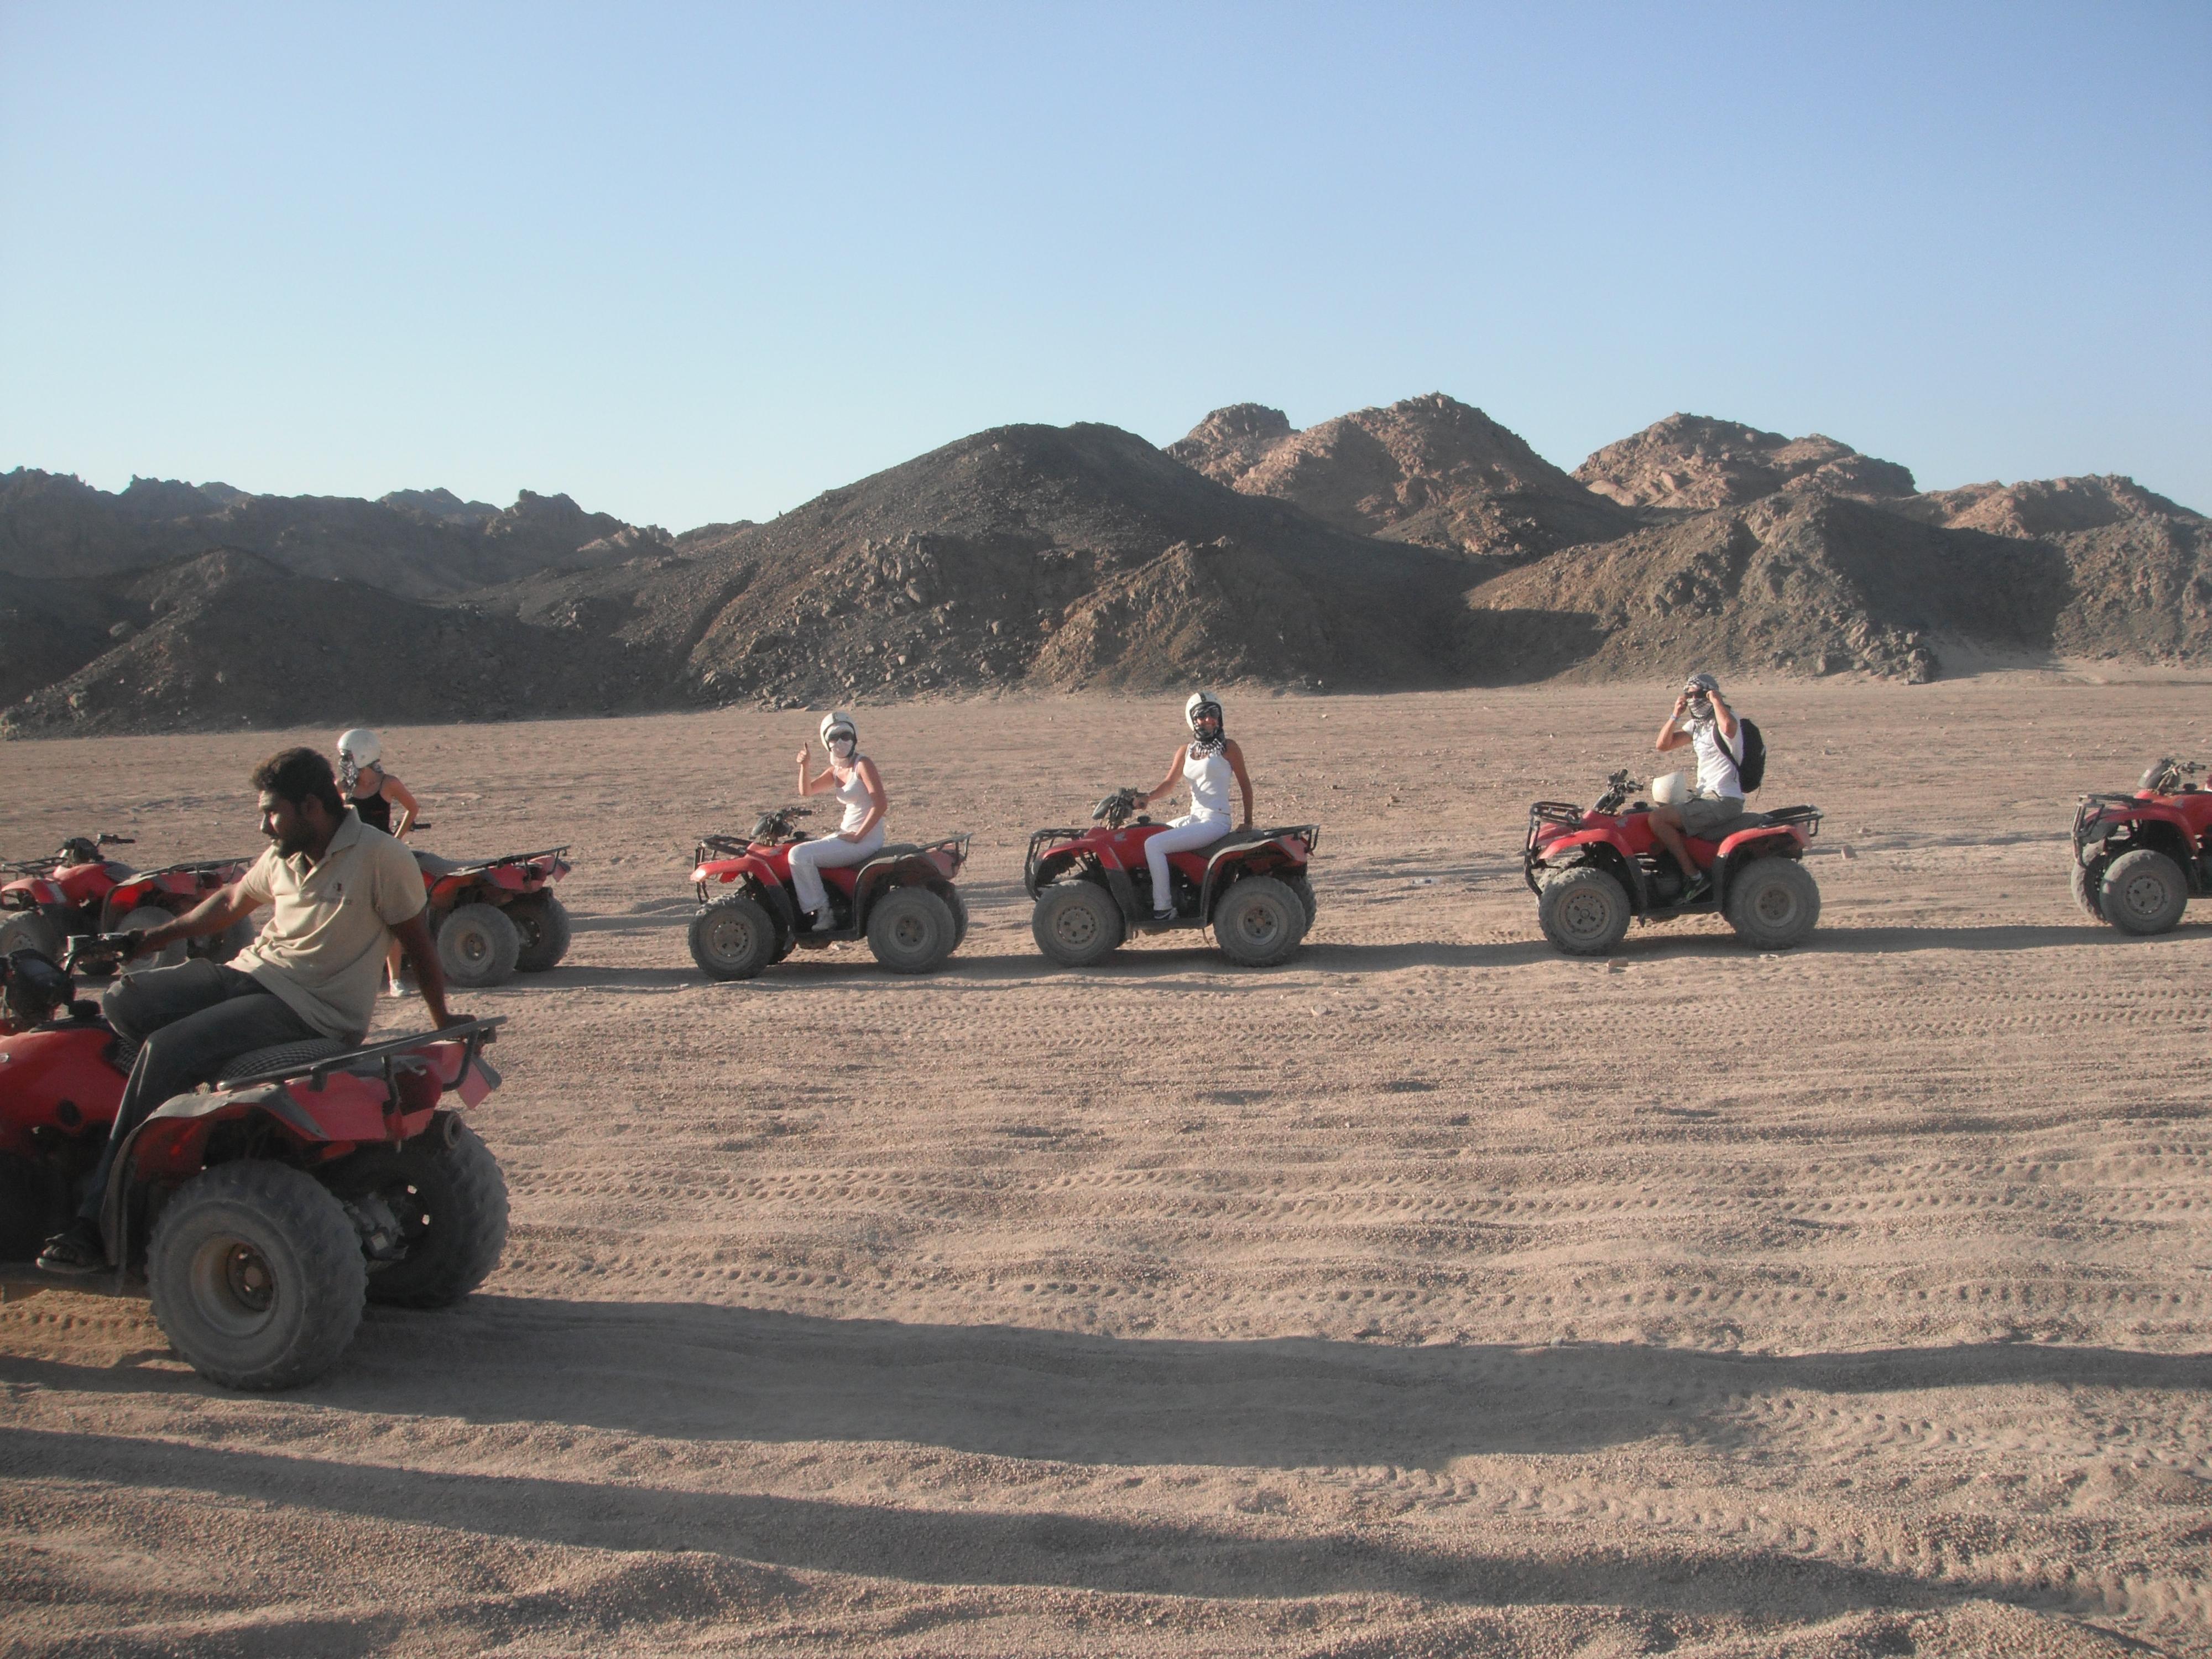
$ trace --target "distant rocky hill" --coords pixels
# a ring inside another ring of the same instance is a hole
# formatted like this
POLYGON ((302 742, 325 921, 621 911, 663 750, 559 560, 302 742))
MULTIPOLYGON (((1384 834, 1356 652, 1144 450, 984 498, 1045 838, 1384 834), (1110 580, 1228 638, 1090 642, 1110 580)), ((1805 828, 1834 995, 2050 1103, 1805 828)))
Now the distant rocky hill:
POLYGON ((356 498, 256 495, 223 485, 137 479, 119 494, 101 491, 70 477, 21 468, 0 476, 0 573, 40 580, 106 575, 227 547, 252 552, 296 575, 355 581, 413 599, 442 597, 555 567, 615 564, 672 544, 665 531, 633 526, 605 514, 586 513, 565 495, 541 495, 525 490, 507 510, 459 500, 443 489, 398 491, 373 501, 356 498))
POLYGON ((1916 487, 1910 471, 1893 463, 1875 459, 1820 434, 1793 440, 1742 424, 1678 413, 1590 455, 1573 476, 1594 491, 1628 507, 1694 512, 1741 506, 1788 488, 1808 488, 1880 499, 1911 495, 1916 487))
POLYGON ((1367 409, 1295 432, 1281 411, 1247 404, 1217 410, 1166 453, 1243 494, 1273 495, 1354 533, 1512 559, 1616 536, 1636 527, 1637 520, 1536 454, 1524 441, 1476 409, 1437 392, 1378 409, 1367 409))
POLYGON ((611 712, 744 702, 785 706, 996 689, 1164 688, 1206 680, 1330 690, 1672 675, 1698 665, 1735 674, 1939 676, 1949 652, 2195 662, 2212 657, 2212 546, 2205 518, 2119 477, 2071 478, 1915 495, 1909 472, 1823 437, 1793 440, 1733 423, 1679 415, 1595 453, 1571 478, 1471 406, 1431 396, 1293 431, 1281 413, 1247 404, 1219 410, 1166 452, 1110 426, 1010 426, 974 434, 762 522, 708 525, 673 538, 529 494, 504 512, 438 490, 398 492, 378 502, 249 496, 225 487, 141 482, 115 496, 40 472, 0 476, 0 732, 10 735, 611 712))

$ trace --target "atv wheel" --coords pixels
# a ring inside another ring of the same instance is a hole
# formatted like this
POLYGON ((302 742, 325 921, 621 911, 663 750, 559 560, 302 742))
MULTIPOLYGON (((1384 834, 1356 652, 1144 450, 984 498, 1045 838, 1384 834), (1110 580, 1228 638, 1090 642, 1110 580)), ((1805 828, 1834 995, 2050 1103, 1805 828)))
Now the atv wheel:
POLYGON ((945 896, 954 919, 954 937, 952 949, 957 951, 963 942, 969 930, 969 915, 966 902, 956 887, 949 887, 945 896))
MULTIPOLYGON (((176 966, 186 960, 189 943, 183 939, 173 939, 155 951, 133 959, 125 967, 125 971, 131 972, 176 966)), ((156 906, 142 906, 126 914, 115 924, 114 932, 143 932, 163 926, 176 919, 172 913, 156 906)))
POLYGON ((1079 878, 1056 882, 1039 896, 1032 916, 1032 934, 1041 951, 1056 965, 1085 968, 1102 961, 1121 945, 1125 935, 1124 918, 1110 895, 1096 882, 1079 878))
POLYGON ((1302 873, 1285 878, 1285 883, 1298 899, 1305 915, 1309 931, 1317 914, 1317 901, 1309 877, 1302 873))
POLYGON ((459 1301, 477 1286, 497 1265, 507 1235, 508 1193, 497 1160, 471 1129, 457 1120, 441 1115, 431 1130, 398 1148, 380 1147, 359 1153, 332 1176, 331 1191, 370 1229, 396 1227, 398 1259, 369 1261, 366 1294, 370 1303, 420 1309, 444 1307, 459 1301))
POLYGON ((1607 872, 1592 866, 1577 866, 1557 872, 1546 878, 1539 896, 1539 921, 1544 933, 1558 949, 1571 955, 1602 956, 1615 949, 1625 937, 1632 916, 1628 897, 1620 881, 1607 872))
POLYGON ((1762 950, 1782 950, 1796 945, 1812 932, 1820 914, 1820 898, 1816 881, 1798 860, 1770 855, 1754 860, 1729 877, 1724 909, 1728 922, 1744 943, 1762 950))
POLYGON ((0 957, 24 949, 35 951, 59 966, 67 940, 59 925, 50 917, 37 912, 25 912, 11 917, 0 927, 0 957))
POLYGON ((448 983, 472 989, 504 984, 515 970, 522 943, 520 932, 497 907, 479 902, 459 906, 451 913, 438 931, 436 943, 441 963, 448 983))
POLYGON ((722 898, 697 913, 689 929, 690 949, 697 965, 710 975, 726 981, 756 977, 773 959, 780 959, 777 932, 766 910, 749 896, 740 893, 722 898))
POLYGON ((2114 925, 2134 935, 2154 935, 2171 930, 2181 918, 2189 896, 2186 879, 2178 864, 2165 854, 2149 848, 2139 848, 2118 856, 2106 870, 2099 895, 2102 914, 2114 925))
POLYGON ((564 906, 550 892, 542 890, 514 900, 503 912, 520 934, 521 943, 515 963, 516 972, 533 973, 549 971, 564 958, 572 940, 571 921, 564 906))
POLYGON ((2093 923, 2109 925, 2101 906, 2100 890, 2106 866, 2104 860, 2085 866, 2076 856, 2071 862, 2069 887, 2077 907, 2093 923))
POLYGON ((1306 913, 1296 892, 1285 883, 1270 876, 1248 876, 1233 883, 1216 905, 1211 922, 1218 945, 1231 961, 1246 967, 1267 967, 1284 961, 1296 951, 1306 931, 1306 913))
POLYGON ((176 1352, 201 1375, 224 1386, 244 1389, 280 1389, 313 1379, 333 1364, 355 1335, 362 1315, 367 1270, 356 1231, 337 1198, 301 1171, 262 1159, 217 1164, 189 1181, 162 1211, 148 1248, 147 1274, 152 1311, 176 1352))
POLYGON ((882 896, 870 912, 866 931, 870 948, 878 963, 892 972, 914 974, 931 971, 948 956, 955 947, 957 923, 951 909, 939 896, 923 886, 900 886, 882 896))

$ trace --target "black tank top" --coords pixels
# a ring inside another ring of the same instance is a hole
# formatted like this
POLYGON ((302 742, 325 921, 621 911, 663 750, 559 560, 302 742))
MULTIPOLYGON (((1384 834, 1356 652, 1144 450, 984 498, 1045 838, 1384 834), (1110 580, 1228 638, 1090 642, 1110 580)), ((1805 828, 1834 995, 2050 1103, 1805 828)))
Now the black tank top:
POLYGON ((363 824, 387 834, 391 832, 391 805, 382 793, 382 782, 380 779, 377 793, 366 797, 357 796, 353 799, 352 804, 363 824))

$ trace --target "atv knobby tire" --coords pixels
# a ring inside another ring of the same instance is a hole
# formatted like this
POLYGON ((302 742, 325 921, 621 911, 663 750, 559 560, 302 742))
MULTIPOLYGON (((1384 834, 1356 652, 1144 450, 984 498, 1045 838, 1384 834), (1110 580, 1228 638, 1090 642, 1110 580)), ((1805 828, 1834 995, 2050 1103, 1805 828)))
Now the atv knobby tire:
MULTIPOLYGON (((441 1115, 428 1131, 398 1148, 379 1147, 358 1153, 332 1176, 331 1189, 342 1200, 361 1207, 378 1201, 398 1225, 405 1254, 397 1260, 368 1263, 367 1296, 370 1303, 418 1309, 442 1308, 462 1300, 488 1276, 501 1258, 508 1230, 508 1193, 498 1162, 467 1125, 441 1115)), ((371 1221, 385 1218, 370 1211, 371 1221)))
POLYGON ((1727 921, 1745 945, 1768 951, 1791 948, 1809 935, 1817 923, 1820 903, 1816 880, 1797 859, 1767 855, 1740 866, 1729 877, 1724 908, 1727 921))
POLYGON ((715 978, 726 981, 744 980, 757 976, 773 960, 781 958, 777 931, 766 909, 749 896, 739 892, 720 899, 697 913, 689 928, 689 944, 694 960, 702 969, 715 978))
POLYGON ((2106 866, 2104 860, 2086 866, 2075 856, 2071 860, 2069 888, 2077 907, 2088 920, 2099 925, 2110 925, 2101 908, 2100 890, 2106 866))
POLYGON ((1553 872, 1546 878, 1539 894, 1539 921, 1546 937, 1561 951, 1577 956, 1603 956, 1615 949, 1626 934, 1632 915, 1628 896, 1620 881, 1608 872, 1592 866, 1578 866, 1553 872))
POLYGON ((522 943, 520 932, 498 907, 477 902, 455 908, 439 929, 435 944, 447 983, 468 988, 489 988, 505 983, 514 973, 522 943))
POLYGON ((1283 879, 1297 896, 1305 914, 1309 931, 1317 915, 1317 901, 1309 876, 1301 873, 1283 879))
POLYGON ((34 951, 59 967, 67 941, 60 926, 50 917, 37 912, 24 912, 10 917, 0 926, 0 957, 21 950, 34 951))
POLYGON ((1088 967, 1102 961, 1122 944, 1126 930, 1123 915, 1110 894, 1097 883, 1079 877, 1054 883, 1040 894, 1033 911, 1032 934, 1041 951, 1055 964, 1066 967, 1088 967))
POLYGON ((955 929, 953 948, 956 952, 965 940, 969 927, 969 913, 965 901, 956 887, 948 887, 945 898, 953 915, 955 929))
POLYGON ((564 958, 572 941, 572 924, 564 906, 550 892, 541 890, 516 898, 503 911, 521 938, 514 969, 520 973, 548 972, 564 958))
POLYGON ((2151 848, 2139 848, 2115 858, 2105 872, 2099 896, 2101 912, 2114 926, 2136 935, 2154 935, 2170 931, 2180 921, 2189 897, 2188 882, 2179 866, 2168 855, 2151 848))
POLYGON ((1306 932, 1307 914, 1297 893, 1285 883, 1272 876, 1247 876, 1234 882, 1215 905, 1211 923, 1218 948, 1236 964, 1254 968, 1273 966, 1288 958, 1297 949, 1306 932))
POLYGON ((153 1314, 177 1352, 201 1375, 224 1386, 243 1389, 278 1389, 310 1381, 329 1369, 350 1342, 362 1319, 367 1274, 358 1234, 338 1200, 300 1170, 264 1160, 246 1160, 210 1168, 187 1182, 161 1212, 148 1249, 147 1279, 153 1314))
MULTIPOLYGON (((124 972, 128 973, 180 965, 187 957, 188 940, 175 938, 159 949, 137 957, 124 965, 124 972)), ((118 921, 112 931, 121 933, 149 931, 175 920, 172 913, 158 906, 142 906, 131 911, 118 921)))
POLYGON ((890 971, 907 974, 927 973, 941 963, 955 947, 957 926, 953 913, 941 896, 924 886, 898 886, 883 896, 871 909, 866 931, 870 948, 878 963, 890 971))

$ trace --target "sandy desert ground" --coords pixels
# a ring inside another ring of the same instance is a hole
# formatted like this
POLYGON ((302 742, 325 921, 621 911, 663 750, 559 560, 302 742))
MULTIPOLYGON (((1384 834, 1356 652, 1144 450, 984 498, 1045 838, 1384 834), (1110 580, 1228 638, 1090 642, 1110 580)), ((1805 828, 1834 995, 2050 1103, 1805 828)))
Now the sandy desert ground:
MULTIPOLYGON (((976 702, 863 712, 902 832, 974 830, 969 941, 934 977, 892 979, 854 950, 802 957, 745 986, 706 982, 684 950, 690 839, 776 799, 813 715, 740 714, 389 732, 386 749, 455 854, 573 841, 575 949, 550 978, 458 1000, 514 1018, 496 1052, 508 1081, 478 1118, 514 1193, 509 1254, 483 1293, 447 1314, 371 1313, 350 1356, 320 1383, 276 1398, 222 1394, 171 1358, 143 1304, 49 1292, 0 1310, 0 1647, 13 1654, 2084 1655, 2212 1652, 2212 1129, 2206 1115, 2212 910, 2148 942, 2086 926, 2064 890, 2064 836, 2079 790, 2125 786, 2156 751, 2212 753, 2206 685, 2006 677, 1921 687, 1780 684, 1743 694, 1775 750, 1767 802, 1819 801, 1823 929, 1806 949, 1761 957, 1709 921, 1638 930, 1612 964, 1562 960, 1540 941, 1517 860, 1528 799, 1590 796, 1610 766, 1643 764, 1667 694, 1655 688, 1230 701, 1270 819, 1324 823, 1317 929, 1292 965, 1246 974, 1182 936, 1080 975, 1048 970, 1030 944, 1018 870, 1027 829, 1073 819, 1107 785, 1157 777, 1177 737, 1177 699, 976 702)), ((253 845, 245 770, 276 743, 261 734, 0 747, 0 847, 16 857, 95 828, 136 832, 142 860, 253 845)))

